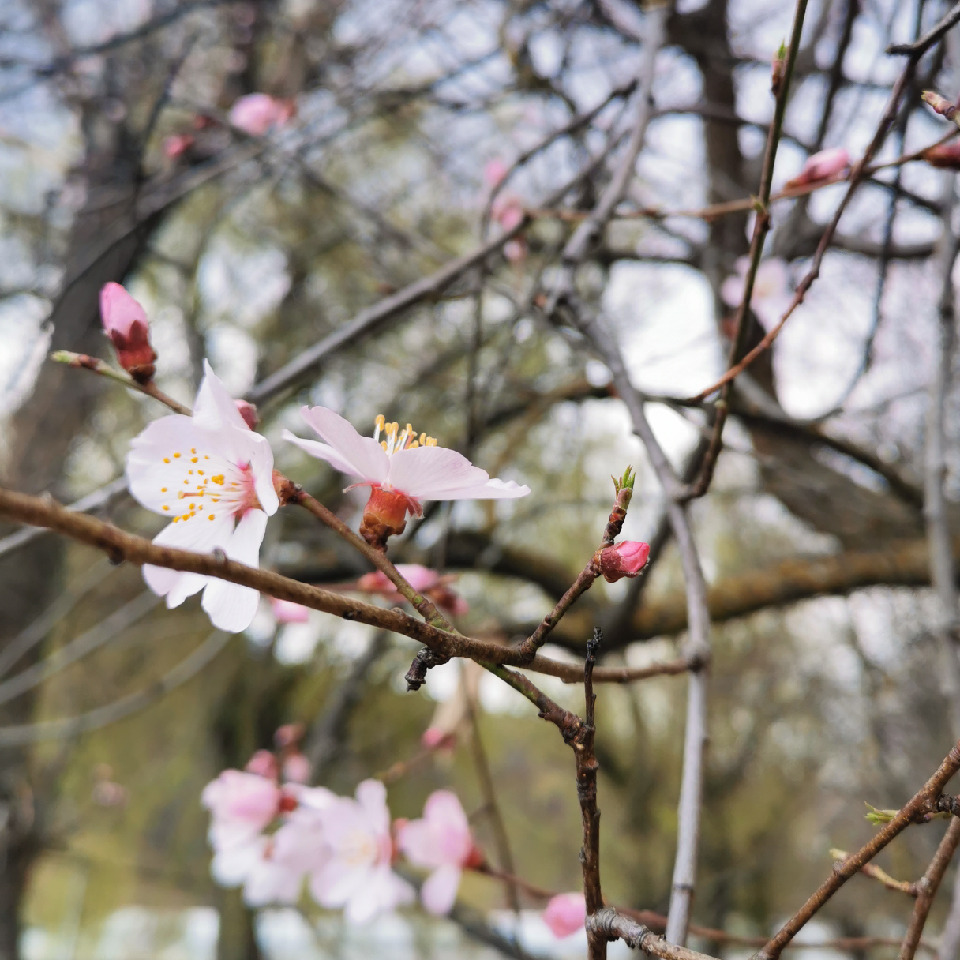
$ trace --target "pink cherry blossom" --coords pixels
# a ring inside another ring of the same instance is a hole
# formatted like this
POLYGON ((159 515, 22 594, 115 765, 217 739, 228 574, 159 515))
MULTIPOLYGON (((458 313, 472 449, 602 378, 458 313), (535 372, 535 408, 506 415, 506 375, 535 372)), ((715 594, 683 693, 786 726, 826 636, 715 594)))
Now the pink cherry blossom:
MULTIPOLYGON (((765 326, 770 327, 776 323, 790 302, 789 277, 786 263, 782 259, 773 257, 761 261, 756 274, 751 300, 751 308, 765 326)), ((745 281, 750 261, 748 257, 739 257, 735 263, 736 273, 726 278, 721 287, 721 298, 725 305, 731 309, 739 307, 743 297, 745 281)))
MULTIPOLYGON (((454 578, 448 575, 442 576, 435 571, 419 564, 397 564, 396 569, 416 591, 423 594, 433 601, 440 610, 455 615, 465 614, 469 608, 466 602, 450 588, 449 584, 454 578)), ((379 594, 394 603, 401 603, 405 600, 386 575, 379 571, 363 574, 356 582, 356 589, 363 592, 379 594)))
POLYGON ((421 889, 421 898, 426 909, 432 914, 443 915, 449 912, 455 901, 462 871, 465 867, 478 866, 483 862, 482 854, 475 845, 464 810, 455 794, 447 790, 437 790, 426 801, 423 819, 404 822, 398 828, 398 846, 412 864, 432 870, 421 889))
MULTIPOLYGON (((506 190, 495 193, 490 208, 491 219, 506 231, 512 230, 518 226, 525 216, 525 210, 521 198, 511 191, 506 190)), ((501 160, 496 158, 488 161, 484 168, 483 180, 492 193, 501 184, 509 172, 507 165, 501 160)), ((517 263, 525 257, 527 250, 525 241, 521 238, 516 238, 507 242, 503 247, 505 259, 517 263)))
POLYGON ((240 98, 232 105, 229 115, 230 124, 252 136, 262 136, 272 129, 284 126, 295 115, 295 106, 292 101, 279 99, 263 93, 253 93, 240 98))
POLYGON ((210 810, 213 820, 210 833, 211 843, 216 847, 227 844, 235 837, 257 834, 278 815, 281 799, 281 791, 275 780, 257 773, 234 770, 225 770, 205 787, 201 796, 201 803, 210 810))
POLYGON ((422 500, 486 499, 516 498, 530 494, 529 486, 493 478, 456 451, 438 446, 433 438, 417 434, 409 424, 401 431, 397 423, 386 423, 382 415, 378 416, 373 437, 361 437, 351 424, 330 409, 318 406, 301 408, 302 416, 325 442, 302 439, 285 430, 284 437, 311 455, 324 460, 356 479, 355 486, 370 485, 371 491, 360 532, 369 542, 383 546, 390 535, 402 532, 407 514, 422 515, 422 500))
POLYGON ((279 853, 275 837, 256 833, 242 842, 217 848, 211 866, 211 873, 217 882, 225 886, 243 886, 244 901, 253 908, 273 903, 293 904, 299 899, 304 871, 279 853))
POLYGON ((808 157, 797 177, 787 181, 784 185, 784 189, 789 191, 815 184, 830 182, 840 177, 850 165, 850 153, 844 148, 832 148, 823 150, 808 157))
POLYGON ((586 916, 586 907, 583 893, 564 893, 553 897, 549 902, 543 913, 543 920, 556 938, 568 937, 584 927, 586 916))
POLYGON ((505 162, 499 158, 492 158, 485 164, 483 174, 483 179, 486 185, 490 188, 495 188, 503 181, 508 172, 508 168, 505 162))
POLYGON ((308 783, 311 773, 311 763, 303 753, 299 752, 292 752, 284 758, 282 770, 284 779, 289 782, 300 783, 308 783))
MULTIPOLYGON (((208 837, 215 854, 210 868, 215 879, 224 886, 243 886, 244 900, 253 907, 275 902, 295 903, 299 896, 304 875, 324 862, 325 852, 310 819, 334 797, 324 788, 307 788, 294 783, 278 787, 274 777, 227 769, 203 790, 202 801, 212 816, 208 837), (267 830, 278 822, 280 827, 270 834, 267 830)), ((248 767, 254 764, 267 751, 257 751, 248 767)))
POLYGON ((245 770, 250 773, 276 780, 278 776, 278 767, 276 759, 273 753, 267 750, 261 749, 255 752, 245 766, 245 770))
POLYGON ((364 923, 380 912, 391 910, 413 899, 413 892, 410 886, 391 870, 393 847, 390 832, 390 817, 386 804, 386 789, 380 781, 366 780, 358 786, 355 799, 336 797, 323 808, 317 825, 327 853, 327 860, 310 873, 309 887, 313 896, 321 906, 332 908, 343 907, 347 921, 354 923, 364 923))
POLYGON ((152 379, 155 369, 156 354, 149 342, 148 321, 143 307, 120 284, 112 282, 104 285, 100 292, 100 309, 103 326, 117 353, 119 363, 138 383, 145 383, 152 379))
POLYGON ((598 560, 601 573, 607 582, 614 583, 625 577, 636 577, 645 567, 650 555, 650 545, 644 542, 623 541, 617 544, 608 546, 599 551, 599 556, 598 560))
MULTIPOLYGON (((131 494, 143 505, 173 521, 152 541, 156 544, 202 552, 223 551, 229 558, 256 567, 268 517, 278 510, 279 500, 273 484, 273 456, 267 440, 249 429, 220 380, 205 361, 205 374, 198 393, 192 417, 176 414, 154 421, 133 440, 127 459, 127 476, 131 494)), ((203 591, 202 605, 215 627, 235 633, 248 627, 256 612, 259 596, 254 589, 203 575, 144 565, 143 574, 148 586, 173 608, 198 591, 203 591)))
POLYGON ((309 621, 310 609, 295 602, 271 598, 271 610, 277 622, 282 624, 305 623, 309 621))
POLYGON ((165 157, 170 160, 177 159, 189 150, 195 142, 195 136, 185 133, 179 134, 172 134, 165 137, 162 143, 162 151, 165 157))

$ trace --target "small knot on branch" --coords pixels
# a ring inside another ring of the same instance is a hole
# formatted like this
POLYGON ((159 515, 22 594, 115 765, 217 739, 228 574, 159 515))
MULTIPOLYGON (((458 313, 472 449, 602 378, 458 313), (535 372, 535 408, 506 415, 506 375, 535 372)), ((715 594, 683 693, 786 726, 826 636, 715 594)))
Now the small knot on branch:
POLYGON ((411 664, 405 676, 408 692, 418 691, 426 681, 426 676, 429 669, 447 662, 449 657, 436 653, 428 648, 422 648, 417 654, 411 664))

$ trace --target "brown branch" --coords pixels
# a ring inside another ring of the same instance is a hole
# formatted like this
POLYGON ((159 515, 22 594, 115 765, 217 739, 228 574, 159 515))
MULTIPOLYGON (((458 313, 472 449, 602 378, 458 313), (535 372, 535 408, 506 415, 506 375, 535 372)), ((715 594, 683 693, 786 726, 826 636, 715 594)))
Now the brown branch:
POLYGON ((784 948, 850 877, 856 874, 909 825, 928 813, 934 812, 936 800, 945 785, 960 768, 960 742, 956 742, 935 773, 893 818, 878 831, 874 838, 834 868, 833 872, 756 955, 756 960, 776 960, 784 948))
POLYGON ((960 21, 960 3, 957 3, 927 34, 912 43, 889 45, 884 52, 891 55, 907 55, 914 59, 918 59, 923 53, 944 36, 949 29, 960 21))
POLYGON ((716 960, 712 956, 671 943, 642 924, 628 917, 611 907, 607 907, 587 917, 586 924, 588 935, 601 936, 608 940, 623 940, 630 948, 647 953, 665 960, 716 960))
MULTIPOLYGON (((348 598, 336 592, 309 585, 273 572, 250 567, 217 554, 203 554, 176 548, 157 546, 145 538, 126 532, 111 524, 85 514, 73 512, 49 497, 35 497, 0 488, 0 516, 49 529, 105 552, 115 563, 129 562, 139 566, 146 564, 215 577, 255 589, 267 595, 287 600, 349 620, 368 624, 415 639, 440 656, 465 657, 489 664, 506 664, 543 672, 571 682, 582 675, 578 667, 538 656, 527 664, 516 650, 497 642, 471 638, 441 630, 395 609, 387 609, 348 598)), ((536 689, 530 681, 511 671, 509 684, 530 699, 536 689)), ((630 679, 621 668, 597 671, 603 681, 626 682, 630 679)), ((548 698, 532 700, 540 708, 559 711, 555 716, 566 714, 548 698)), ((668 664, 664 672, 673 672, 677 667, 668 664)))
MULTIPOLYGON (((593 691, 592 675, 601 641, 601 632, 595 628, 592 638, 588 643, 584 672, 585 715, 578 735, 570 744, 574 751, 578 798, 581 810, 583 837, 580 855, 587 915, 593 914, 603 908, 600 874, 599 826, 600 814, 597 802, 597 777, 599 766, 595 752, 595 695, 593 691)), ((588 960, 603 960, 606 956, 606 938, 588 930, 588 960)))
POLYGON ((960 843, 960 820, 955 817, 951 822, 935 854, 923 876, 918 883, 918 894, 910 922, 901 947, 898 960, 913 960, 934 898, 946 871, 960 843))

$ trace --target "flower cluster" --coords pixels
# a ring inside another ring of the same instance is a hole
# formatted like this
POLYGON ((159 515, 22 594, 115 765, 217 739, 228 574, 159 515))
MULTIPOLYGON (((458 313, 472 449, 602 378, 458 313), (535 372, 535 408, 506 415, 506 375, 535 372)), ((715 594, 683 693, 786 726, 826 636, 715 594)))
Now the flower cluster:
POLYGON ((423 819, 391 822, 384 784, 371 778, 359 784, 354 797, 340 797, 326 789, 278 779, 279 765, 266 750, 256 753, 245 771, 226 770, 204 788, 201 800, 212 816, 208 837, 214 852, 212 875, 222 885, 243 887, 244 898, 250 906, 298 902, 305 881, 313 900, 325 908, 342 909, 349 922, 359 923, 414 900, 414 887, 395 873, 392 866, 402 852, 411 865, 431 871, 420 890, 425 909, 437 915, 448 913, 455 900, 463 868, 478 868, 484 860, 473 840, 464 810, 454 793, 439 789, 427 799, 423 819))
MULTIPOLYGON (((268 517, 277 511, 280 501, 274 485, 273 454, 267 440, 255 432, 257 411, 247 402, 233 400, 205 360, 204 373, 192 416, 176 414, 154 421, 132 441, 126 469, 130 492, 141 504, 172 521, 154 540, 155 545, 219 553, 250 566, 257 566, 268 517)), ((310 454, 328 462, 372 489, 359 531, 371 543, 384 550, 389 536, 404 531, 407 514, 422 516, 422 501, 436 499, 496 499, 526 496, 530 487, 493 478, 455 451, 438 446, 436 440, 378 416, 374 437, 361 437, 349 423, 330 409, 303 407, 303 417, 325 442, 305 440, 285 432, 286 437, 310 454)), ((149 565, 142 568, 147 585, 173 608, 202 590, 202 605, 218 628, 236 633, 249 627, 258 606, 258 591, 212 577, 149 565)), ((147 319, 142 307, 119 284, 107 284, 100 295, 104 326, 116 346, 121 364, 143 383, 152 378, 155 355, 149 346, 147 319)), ((407 571, 423 583, 419 588, 449 613, 464 613, 467 605, 448 588, 448 580, 418 567, 407 571)), ((387 594, 393 586, 370 578, 360 584, 360 589, 387 594)))

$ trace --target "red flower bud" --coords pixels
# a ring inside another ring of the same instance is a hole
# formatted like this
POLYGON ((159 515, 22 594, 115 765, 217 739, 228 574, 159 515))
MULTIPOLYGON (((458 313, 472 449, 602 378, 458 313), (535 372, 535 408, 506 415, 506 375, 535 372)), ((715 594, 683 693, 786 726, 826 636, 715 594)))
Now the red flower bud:
POLYGON ((650 545, 644 542, 624 541, 618 544, 608 546, 599 551, 598 561, 601 574, 608 582, 613 583, 625 577, 636 577, 646 565, 650 555, 650 545))
POLYGON ((960 169, 960 140, 954 140, 949 143, 936 145, 928 148, 922 152, 921 157, 934 167, 950 169, 960 169))
POLYGON ((154 375, 156 355, 149 342, 147 317, 141 305, 119 284, 110 282, 103 286, 100 293, 100 309, 104 329, 114 345, 120 365, 139 383, 148 383, 154 375))

